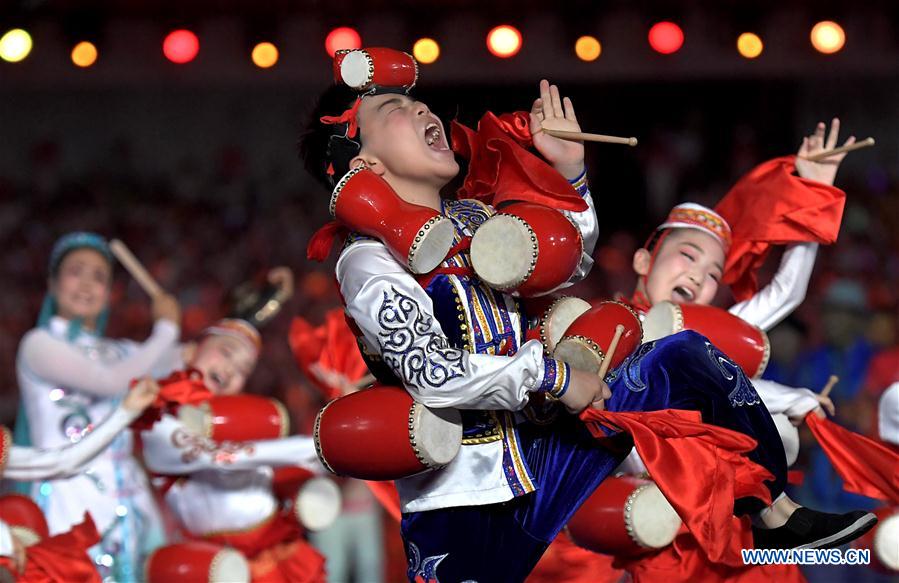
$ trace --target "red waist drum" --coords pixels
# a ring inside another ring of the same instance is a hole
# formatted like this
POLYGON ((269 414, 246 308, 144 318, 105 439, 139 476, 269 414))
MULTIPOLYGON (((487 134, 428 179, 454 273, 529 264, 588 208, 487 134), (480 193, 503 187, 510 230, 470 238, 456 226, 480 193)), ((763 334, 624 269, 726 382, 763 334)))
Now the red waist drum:
POLYGON ((588 302, 577 297, 552 294, 554 295, 524 299, 525 309, 528 316, 538 318, 536 325, 536 337, 542 342, 546 355, 552 355, 557 344, 569 326, 581 315, 589 310, 591 306, 588 302))
POLYGON ((417 402, 401 387, 377 386, 330 401, 316 416, 314 435, 317 452, 324 466, 335 474, 370 480, 394 480, 445 466, 456 456, 461 445, 462 435, 461 415, 454 409, 431 409, 417 402))
POLYGON ((665 301, 654 305, 646 315, 643 324, 647 341, 655 340, 685 330, 693 330, 707 337, 712 344, 736 362, 750 378, 760 376, 766 368, 770 355, 770 344, 764 331, 727 311, 713 306, 686 304, 676 304, 665 301))
POLYGON ((433 209, 407 202, 400 198, 385 180, 363 165, 350 171, 340 179, 332 193, 329 212, 343 225, 353 230, 380 240, 400 263, 415 273, 427 273, 441 264, 452 246, 455 229, 451 221, 433 209))
POLYGON ((658 488, 653 482, 628 476, 606 478, 567 523, 568 534, 577 545, 595 552, 619 556, 635 556, 663 548, 673 541, 681 525, 682 521, 658 488))
POLYGON ((253 394, 237 394, 216 396, 197 406, 181 406, 178 411, 179 420, 194 433, 219 441, 241 441, 273 439, 288 436, 290 428, 289 417, 283 405, 275 399, 253 394))
POLYGON ((224 583, 247 583, 251 580, 250 567, 246 559, 239 551, 213 543, 202 541, 189 541, 169 545, 159 548, 152 553, 145 565, 145 580, 149 583, 170 583, 176 581, 188 581, 224 583))
POLYGON ((583 250, 583 242, 578 230, 567 217, 555 209, 531 203, 518 202, 508 205, 481 225, 473 235, 470 252, 473 268, 480 279, 492 287, 505 292, 515 292, 524 297, 535 296, 547 293, 569 280, 579 265, 583 250))
POLYGON ((598 372, 618 325, 624 326, 624 330, 609 367, 609 371, 621 364, 642 342, 643 332, 639 318, 632 308, 620 302, 612 301, 605 301, 598 304, 575 319, 567 329, 555 348, 554 357, 567 363, 577 369, 594 373, 598 372))

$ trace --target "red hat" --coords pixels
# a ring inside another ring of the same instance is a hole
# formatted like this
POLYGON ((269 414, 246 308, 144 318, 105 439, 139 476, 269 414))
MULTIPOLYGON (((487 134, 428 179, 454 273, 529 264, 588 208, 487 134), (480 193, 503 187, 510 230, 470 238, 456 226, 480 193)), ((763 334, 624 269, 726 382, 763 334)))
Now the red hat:
POLYGON ((726 255, 731 245, 732 239, 731 228, 725 219, 713 210, 699 204, 687 202, 677 205, 670 212, 665 221, 655 230, 659 231, 672 228, 686 228, 700 230, 715 237, 722 246, 726 255))
POLYGON ((228 336, 243 342, 257 353, 261 351, 262 345, 261 335, 257 329, 245 320, 226 318, 220 320, 211 326, 203 330, 201 334, 201 339, 211 335, 228 336))

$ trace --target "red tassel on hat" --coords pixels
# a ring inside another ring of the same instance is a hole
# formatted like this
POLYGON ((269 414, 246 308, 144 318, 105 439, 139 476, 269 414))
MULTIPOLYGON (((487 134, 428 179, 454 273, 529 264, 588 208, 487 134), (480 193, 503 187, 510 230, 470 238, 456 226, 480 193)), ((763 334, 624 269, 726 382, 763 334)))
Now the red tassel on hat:
POLYGON ((347 229, 342 225, 336 221, 330 221, 314 233, 307 246, 307 259, 323 262, 327 258, 331 251, 336 240, 346 235, 347 229))
POLYGON ((358 128, 357 113, 362 101, 362 97, 358 97, 351 108, 346 110, 339 116, 322 116, 319 121, 325 125, 348 124, 346 138, 355 138, 357 134, 358 128))

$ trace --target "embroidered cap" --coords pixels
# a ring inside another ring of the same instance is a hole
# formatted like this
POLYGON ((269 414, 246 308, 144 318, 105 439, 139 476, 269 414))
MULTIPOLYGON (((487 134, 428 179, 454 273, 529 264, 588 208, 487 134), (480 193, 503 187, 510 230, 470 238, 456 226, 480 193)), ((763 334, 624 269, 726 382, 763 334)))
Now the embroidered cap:
POLYGON ((262 342, 260 333, 255 327, 245 320, 230 318, 226 318, 220 320, 211 326, 203 330, 201 334, 201 338, 209 336, 228 336, 236 339, 244 343, 257 353, 262 349, 262 342))
POLYGON ((731 245, 732 239, 731 228, 723 217, 714 211, 704 206, 694 203, 683 203, 674 207, 670 212, 664 223, 657 227, 656 231, 675 228, 687 228, 700 230, 709 234, 716 238, 722 246, 726 255, 731 245))
POLYGON ((105 238, 93 232, 81 231, 75 231, 67 234, 59 238, 54 245, 50 254, 49 267, 49 271, 52 275, 58 267, 65 255, 72 251, 83 248, 88 248, 100 253, 111 265, 113 262, 113 256, 105 238))

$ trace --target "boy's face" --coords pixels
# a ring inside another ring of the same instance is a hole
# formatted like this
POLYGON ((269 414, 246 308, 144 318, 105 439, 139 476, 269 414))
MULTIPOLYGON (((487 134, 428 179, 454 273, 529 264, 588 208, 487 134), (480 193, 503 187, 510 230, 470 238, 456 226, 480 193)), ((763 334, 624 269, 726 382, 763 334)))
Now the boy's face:
POLYGON ((366 97, 362 101, 357 116, 363 146, 359 157, 390 183, 392 178, 398 182, 423 183, 440 188, 457 175, 459 168, 440 119, 429 111, 426 105, 407 96, 395 94, 385 94, 366 97))
POLYGON ((255 367, 258 357, 258 353, 244 342, 232 337, 221 335, 209 335, 201 341, 189 365, 198 370, 203 374, 206 386, 216 395, 233 395, 242 391, 249 376, 255 367))
POLYGON ((645 291, 649 300, 653 305, 662 301, 669 301, 678 304, 693 303, 707 305, 714 299, 722 276, 725 257, 723 248, 713 235, 694 229, 680 228, 674 230, 664 237, 654 261, 651 263, 651 254, 645 249, 638 250, 634 256, 633 266, 638 275, 646 276, 645 291))

